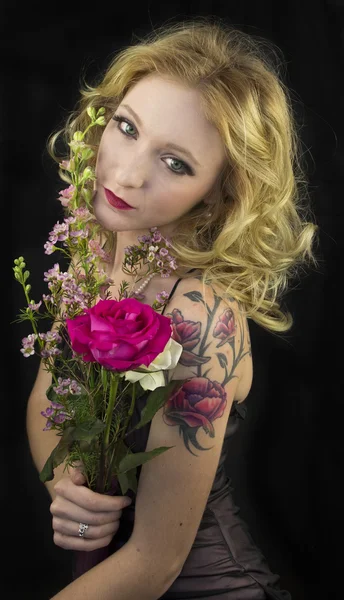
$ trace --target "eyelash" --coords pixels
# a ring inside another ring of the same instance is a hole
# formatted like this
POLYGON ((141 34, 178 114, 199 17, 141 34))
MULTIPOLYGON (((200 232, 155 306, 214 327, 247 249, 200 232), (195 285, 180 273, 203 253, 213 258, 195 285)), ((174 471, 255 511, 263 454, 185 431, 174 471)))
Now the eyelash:
MULTIPOLYGON (((118 122, 117 128, 124 136, 129 137, 129 138, 134 136, 127 134, 122 130, 120 126, 122 122, 124 122, 135 129, 137 128, 128 120, 120 115, 114 115, 112 118, 113 120, 118 122)), ((176 160, 182 164, 184 169, 184 172, 176 171, 167 166, 168 169, 173 173, 179 176, 182 176, 187 174, 189 175, 193 175, 193 173, 190 167, 185 163, 179 159, 177 159, 173 157, 166 157, 175 160, 176 160)))

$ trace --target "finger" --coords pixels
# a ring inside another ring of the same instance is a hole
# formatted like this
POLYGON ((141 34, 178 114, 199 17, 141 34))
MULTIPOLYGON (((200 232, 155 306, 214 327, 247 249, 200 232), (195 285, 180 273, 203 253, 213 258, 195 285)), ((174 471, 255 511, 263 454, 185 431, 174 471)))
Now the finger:
POLYGON ((73 463, 73 466, 69 466, 68 468, 68 472, 74 484, 78 485, 82 485, 86 482, 86 478, 83 471, 84 467, 83 468, 83 464, 81 461, 77 461, 73 463))
POLYGON ((68 478, 62 478, 54 487, 56 494, 65 498, 83 508, 90 511, 101 512, 121 510, 131 503, 131 498, 124 496, 112 496, 104 494, 100 494, 91 490, 86 487, 76 485, 68 478))
POLYGON ((58 532, 54 532, 53 540, 56 545, 64 549, 88 551, 90 551, 104 547, 108 546, 111 541, 113 536, 110 535, 96 540, 90 539, 73 536, 64 535, 58 532))
MULTIPOLYGON (((98 540, 108 536, 112 537, 119 530, 120 521, 118 520, 100 526, 94 525, 89 525, 83 536, 84 539, 98 540)), ((54 531, 63 535, 68 536, 79 536, 79 522, 70 521, 54 516, 52 520, 52 524, 54 531)))
POLYGON ((81 522, 94 525, 101 525, 117 521, 122 515, 122 510, 101 512, 89 511, 64 498, 57 497, 50 505, 50 511, 52 515, 68 521, 81 522))
POLYGON ((75 485, 83 485, 86 481, 86 479, 82 472, 78 469, 74 469, 70 472, 70 476, 72 481, 75 485))

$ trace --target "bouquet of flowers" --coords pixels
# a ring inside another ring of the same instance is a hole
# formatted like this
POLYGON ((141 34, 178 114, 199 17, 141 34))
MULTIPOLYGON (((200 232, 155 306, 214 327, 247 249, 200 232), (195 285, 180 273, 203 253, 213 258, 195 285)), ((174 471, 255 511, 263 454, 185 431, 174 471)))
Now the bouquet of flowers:
MULTIPOLYGON (((109 289, 112 282, 101 265, 111 257, 100 242, 100 227, 92 213, 94 171, 88 162, 95 152, 84 140, 87 131, 92 127, 105 125, 104 109, 89 108, 90 125, 83 131, 76 131, 70 144, 70 159, 60 162, 60 175, 70 185, 60 192, 59 198, 66 214, 64 220, 55 224, 45 245, 45 253, 49 255, 59 250, 69 263, 69 270, 64 272, 57 263, 43 275, 50 291, 37 303, 30 296, 29 274, 23 256, 14 260, 14 275, 23 288, 28 305, 19 313, 19 321, 30 320, 33 332, 23 339, 21 351, 25 358, 38 353, 46 369, 52 376, 52 383, 46 393, 50 405, 41 413, 45 420, 44 430, 55 429, 59 440, 40 473, 42 483, 54 478, 54 468, 63 462, 67 465, 81 464, 89 488, 102 493, 117 493, 120 487, 123 496, 129 488, 137 492, 136 468, 172 447, 160 447, 148 452, 133 453, 125 442, 126 436, 149 422, 166 401, 167 397, 184 382, 169 380, 169 376, 177 364, 183 349, 174 339, 171 319, 158 313, 168 300, 168 295, 165 291, 158 295, 152 307, 142 303, 129 290, 128 282, 121 282, 118 298, 112 298, 109 289), (149 394, 139 421, 134 428, 128 431, 136 400, 148 390, 149 394), (53 325, 48 331, 39 332, 39 324, 48 319, 53 325)), ((148 273, 158 273, 167 278, 177 266, 169 251, 171 245, 156 228, 151 228, 148 236, 139 236, 137 245, 127 247, 122 271, 136 275, 145 266, 148 273)))

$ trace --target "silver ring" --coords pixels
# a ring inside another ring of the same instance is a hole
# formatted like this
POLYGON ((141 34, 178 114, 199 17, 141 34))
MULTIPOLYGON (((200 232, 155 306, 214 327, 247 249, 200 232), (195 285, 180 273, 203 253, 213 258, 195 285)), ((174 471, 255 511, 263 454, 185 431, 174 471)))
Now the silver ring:
POLYGON ((80 522, 79 525, 79 536, 82 537, 83 537, 85 533, 89 527, 89 525, 80 522))

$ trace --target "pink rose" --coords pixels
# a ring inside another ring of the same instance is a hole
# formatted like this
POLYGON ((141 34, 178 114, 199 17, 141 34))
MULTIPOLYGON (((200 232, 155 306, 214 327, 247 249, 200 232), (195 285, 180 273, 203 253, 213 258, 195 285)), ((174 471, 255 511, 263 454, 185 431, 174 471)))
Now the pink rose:
POLYGON ((133 298, 127 298, 120 301, 112 300, 101 300, 83 314, 74 318, 66 320, 72 348, 77 353, 83 355, 83 360, 87 362, 97 362, 109 370, 124 371, 134 369, 142 365, 148 366, 164 349, 171 336, 172 329, 170 319, 156 312, 151 306, 144 304, 133 298))

